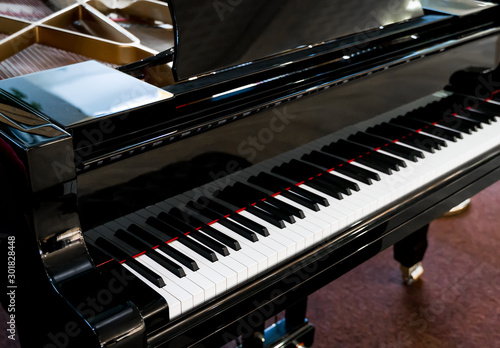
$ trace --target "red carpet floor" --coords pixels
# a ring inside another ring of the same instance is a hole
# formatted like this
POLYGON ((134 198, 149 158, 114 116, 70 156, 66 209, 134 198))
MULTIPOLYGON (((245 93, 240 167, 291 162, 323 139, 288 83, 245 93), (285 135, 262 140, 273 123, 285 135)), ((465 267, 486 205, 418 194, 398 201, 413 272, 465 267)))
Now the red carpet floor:
POLYGON ((309 319, 316 327, 314 348, 351 347, 373 347, 388 348, 395 347, 500 347, 500 182, 473 197, 469 211, 460 216, 438 219, 432 223, 429 233, 429 244, 424 261, 423 280, 410 287, 402 285, 398 264, 392 259, 392 247, 310 296, 308 310, 309 319))

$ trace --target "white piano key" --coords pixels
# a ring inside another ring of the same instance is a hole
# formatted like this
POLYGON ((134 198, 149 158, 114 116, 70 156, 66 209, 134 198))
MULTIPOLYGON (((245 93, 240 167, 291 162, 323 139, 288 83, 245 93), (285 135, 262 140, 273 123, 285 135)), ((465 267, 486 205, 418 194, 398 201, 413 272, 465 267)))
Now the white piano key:
MULTIPOLYGON (((187 279, 189 279, 194 283, 198 285, 203 288, 204 292, 205 300, 206 301, 216 296, 216 283, 202 274, 205 272, 193 271, 187 267, 183 267, 187 279)), ((175 260, 165 253, 158 249, 154 249, 164 257, 169 259, 175 262, 175 260)))
MULTIPOLYGON (((265 269, 274 265, 278 262, 277 251, 268 246, 267 242, 267 238, 260 235, 257 236, 258 240, 254 242, 249 240, 225 226, 217 223, 212 226, 220 231, 237 240, 242 248, 241 250, 245 251, 246 255, 250 257, 255 259, 261 265, 258 267, 262 267, 265 269)), ((279 248, 283 249, 283 246, 279 245, 279 248)))
POLYGON ((257 266, 257 273, 263 272, 265 270, 269 267, 268 264, 269 259, 268 255, 274 255, 272 264, 276 264, 276 252, 272 250, 265 245, 259 241, 255 242, 252 242, 226 227, 220 224, 216 223, 210 226, 214 228, 239 242, 241 249, 237 251, 238 254, 242 254, 251 259, 255 261, 257 266))
POLYGON ((340 204, 343 200, 339 200, 334 198, 323 192, 315 189, 307 185, 303 184, 299 187, 311 192, 328 199, 330 205, 327 207, 321 207, 322 210, 336 211, 343 215, 347 220, 347 225, 352 224, 356 219, 357 209, 352 209, 352 207, 340 204))
MULTIPOLYGON (((194 301, 193 295, 184 289, 175 282, 171 282, 161 269, 156 267, 153 263, 149 263, 149 259, 144 255, 139 256, 134 259, 139 262, 145 266, 151 269, 157 273, 163 278, 166 285, 165 288, 175 297, 181 302, 181 309, 183 313, 193 308, 195 299, 194 301)), ((201 302, 196 301, 200 304, 201 302)))
MULTIPOLYGON (((268 247, 273 250, 276 254, 276 263, 278 263, 286 259, 287 255, 287 247, 283 244, 277 241, 273 238, 269 236, 265 237, 259 234, 258 235, 259 241, 264 245, 268 247)), ((238 224, 239 224, 238 222, 230 217, 228 219, 232 222, 238 224)), ((245 227, 244 226, 240 224, 241 226, 245 227)))
MULTIPOLYGON (((297 250, 301 250, 301 248, 297 248, 297 243, 303 241, 303 239, 293 233, 287 234, 283 233, 279 228, 273 225, 246 211, 238 213, 246 217, 267 228, 270 234, 267 238, 271 238, 283 245, 287 248, 287 258, 295 254, 297 250)), ((302 244, 302 250, 303 248, 303 242, 302 244)))
POLYGON ((310 222, 321 228, 323 237, 328 236, 331 232, 332 228, 338 229, 338 225, 339 221, 331 216, 326 214, 322 210, 314 211, 293 201, 288 198, 278 194, 275 198, 280 200, 286 203, 296 207, 302 209, 306 215, 305 222, 308 223, 310 222))
POLYGON ((123 268, 124 267, 151 288, 162 296, 166 301, 168 305, 169 311, 169 318, 174 319, 182 314, 181 302, 167 290, 165 288, 160 288, 156 286, 150 282, 140 274, 126 264, 122 264, 123 268))
POLYGON ((193 251, 189 248, 179 243, 175 247, 180 251, 184 252, 188 256, 194 259, 198 264, 201 269, 202 265, 222 275, 225 278, 226 282, 227 289, 231 288, 237 285, 238 281, 237 274, 236 272, 220 262, 219 261, 211 262, 206 259, 193 251))
MULTIPOLYGON (((232 265, 234 265, 237 263, 242 266, 237 266, 236 265, 237 269, 231 268, 234 270, 245 268, 244 276, 239 276, 239 283, 252 276, 257 273, 257 263, 252 259, 247 258, 245 255, 240 253, 239 250, 235 250, 228 247, 229 252, 229 256, 222 256, 218 259, 222 259, 224 261, 233 260, 232 265)), ((208 238, 214 239, 201 230, 197 232, 204 234, 208 238)))
POLYGON ((201 256, 190 249, 186 247, 181 243, 177 241, 169 242, 169 246, 184 254, 192 259, 197 263, 199 268, 196 272, 201 274, 205 277, 213 281, 215 285, 216 295, 224 293, 227 289, 227 280, 225 276, 215 270, 210 266, 210 262, 201 256), (185 250, 188 249, 188 252, 185 250), (201 266, 204 265, 204 267, 201 266))

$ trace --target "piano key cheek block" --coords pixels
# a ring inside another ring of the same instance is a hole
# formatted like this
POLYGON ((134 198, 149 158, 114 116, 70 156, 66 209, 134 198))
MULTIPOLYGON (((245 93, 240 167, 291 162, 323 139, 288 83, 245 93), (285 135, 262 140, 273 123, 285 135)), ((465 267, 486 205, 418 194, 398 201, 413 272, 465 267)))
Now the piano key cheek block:
POLYGON ((9 332, 24 347, 107 347, 111 348, 221 346, 233 340, 245 347, 311 346, 315 329, 305 316, 308 295, 390 246, 408 285, 421 278, 429 223, 500 178, 500 73, 498 69, 499 9, 496 3, 447 2, 446 6, 427 1, 317 1, 313 4, 292 0, 272 4, 262 1, 138 1, 115 4, 91 0, 68 5, 58 1, 25 2, 23 11, 10 4, 0 7, 0 175, 1 246, 11 262, 2 274, 2 304, 9 318, 9 332), (266 329, 264 322, 284 310, 284 319, 266 329))

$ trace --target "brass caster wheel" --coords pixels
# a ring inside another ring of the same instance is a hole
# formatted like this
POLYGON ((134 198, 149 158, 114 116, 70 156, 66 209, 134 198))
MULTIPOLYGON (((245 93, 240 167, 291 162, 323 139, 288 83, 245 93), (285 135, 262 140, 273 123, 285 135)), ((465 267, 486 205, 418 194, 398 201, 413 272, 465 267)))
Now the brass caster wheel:
POLYGON ((402 273, 403 283, 407 285, 411 285, 415 282, 420 279, 424 271, 422 264, 422 262, 419 262, 414 265, 410 267, 406 267, 401 265, 400 268, 402 273))
POLYGON ((456 206, 446 213, 443 215, 446 217, 454 216, 462 214, 467 210, 471 202, 471 199, 468 199, 456 206))

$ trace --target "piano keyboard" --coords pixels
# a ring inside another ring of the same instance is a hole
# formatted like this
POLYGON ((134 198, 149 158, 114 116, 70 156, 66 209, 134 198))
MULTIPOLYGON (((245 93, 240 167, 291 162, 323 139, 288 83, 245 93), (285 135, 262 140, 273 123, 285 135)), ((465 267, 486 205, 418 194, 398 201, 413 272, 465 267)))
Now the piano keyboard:
POLYGON ((445 112, 465 98, 451 95, 427 106, 397 117, 387 116, 376 118, 376 124, 353 127, 311 143, 296 151, 265 162, 231 176, 231 185, 222 186, 217 181, 200 190, 186 193, 115 220, 85 233, 87 241, 106 255, 118 262, 164 298, 168 304, 170 319, 175 318, 197 307, 313 246, 338 234, 363 219, 447 174, 500 144, 500 105, 477 100, 476 105, 453 114, 445 112), (214 192, 214 195, 203 195, 198 192, 214 192))

